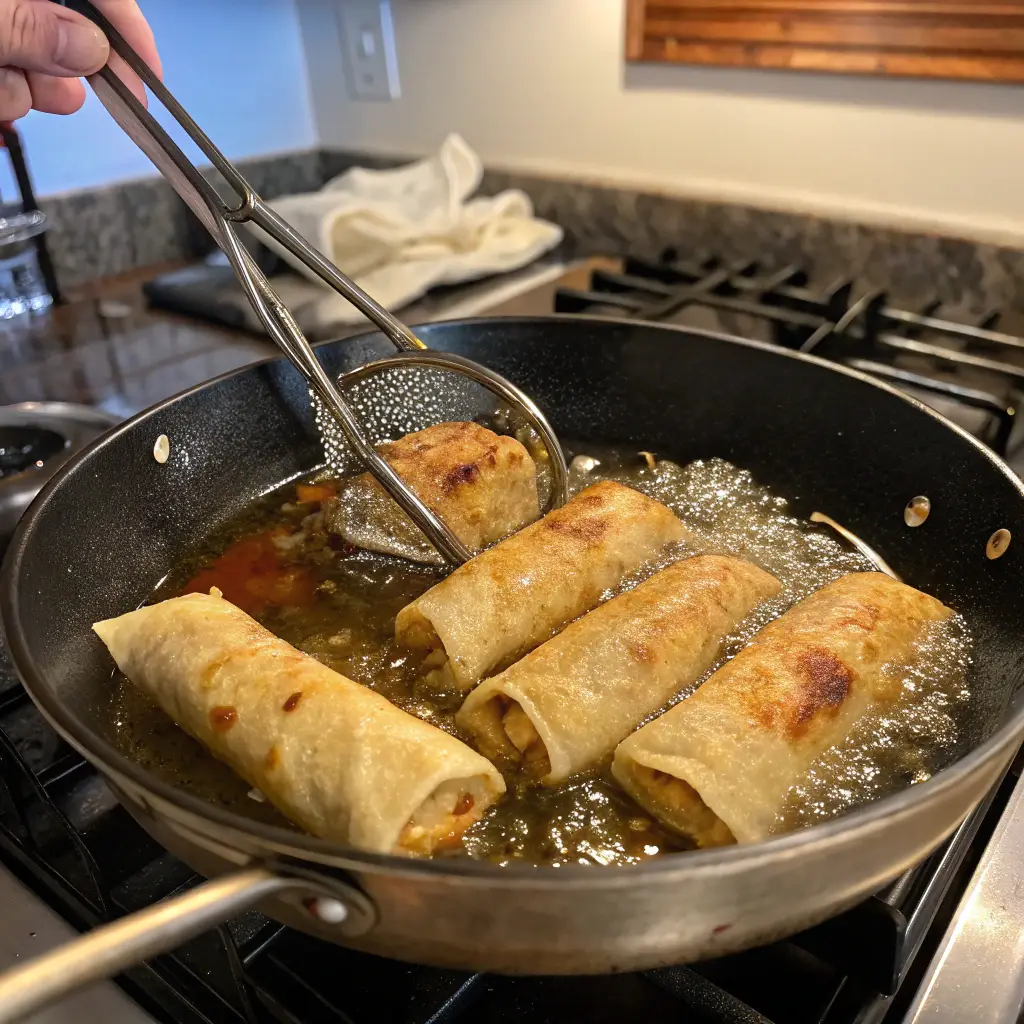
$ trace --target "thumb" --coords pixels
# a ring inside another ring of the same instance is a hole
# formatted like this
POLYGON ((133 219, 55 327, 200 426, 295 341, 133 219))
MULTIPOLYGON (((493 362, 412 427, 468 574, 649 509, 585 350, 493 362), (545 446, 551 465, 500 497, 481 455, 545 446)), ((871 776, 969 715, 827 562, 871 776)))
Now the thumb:
POLYGON ((109 56, 109 44, 101 30, 86 18, 47 0, 0 0, 0 64, 62 77, 78 77, 94 73, 104 66, 109 56))

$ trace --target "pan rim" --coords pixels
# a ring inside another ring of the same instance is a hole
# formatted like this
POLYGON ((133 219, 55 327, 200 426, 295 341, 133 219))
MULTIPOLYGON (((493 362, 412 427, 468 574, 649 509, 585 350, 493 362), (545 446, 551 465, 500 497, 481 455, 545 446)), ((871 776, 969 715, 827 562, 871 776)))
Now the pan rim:
MULTIPOLYGON (((642 864, 605 867, 566 865, 555 871, 528 865, 501 866, 471 859, 418 859, 369 852, 249 819, 161 781, 67 711, 37 665, 25 639, 18 607, 18 585, 21 561, 39 515, 64 480, 104 446, 181 399, 223 381, 287 359, 281 355, 254 362, 190 387, 128 418, 68 460, 44 486, 17 526, 0 572, 0 614, 15 669, 32 701, 59 734, 109 780, 123 779, 184 815, 200 835, 211 827, 253 840, 276 855, 323 863, 341 863, 351 870, 400 874, 409 878, 444 878, 504 884, 511 888, 559 887, 589 888, 616 887, 676 874, 699 874, 743 870, 762 860, 791 856, 845 834, 850 836, 877 827, 893 815, 909 811, 932 795, 957 787, 1024 735, 1024 706, 1011 711, 1009 718, 984 742, 928 780, 858 808, 829 821, 752 844, 692 851, 680 856, 658 857, 642 864)), ((546 316, 472 317, 417 325, 428 328, 491 326, 495 324, 588 323, 684 334, 762 351, 771 356, 805 362, 885 391, 923 412, 964 439, 1000 471, 1024 500, 1024 482, 991 450, 958 425, 915 398, 866 373, 807 354, 713 331, 629 319, 558 314, 546 316)), ((343 338, 346 343, 383 338, 378 330, 343 338)))

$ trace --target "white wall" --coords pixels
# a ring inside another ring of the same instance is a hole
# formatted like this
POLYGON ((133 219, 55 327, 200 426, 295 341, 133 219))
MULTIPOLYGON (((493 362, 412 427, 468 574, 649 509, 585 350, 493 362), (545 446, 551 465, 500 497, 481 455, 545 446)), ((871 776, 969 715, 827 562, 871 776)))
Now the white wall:
POLYGON ((391 153, 416 153, 433 149, 448 131, 459 131, 492 166, 641 185, 659 190, 1017 243, 1024 242, 1024 87, 671 66, 624 66, 623 0, 392 0, 403 98, 389 103, 351 102, 345 94, 334 8, 341 0, 298 0, 321 144, 391 153))
MULTIPOLYGON (((154 30, 164 66, 166 84, 219 147, 232 159, 313 146, 316 140, 305 61, 294 0, 140 0, 154 30)), ((33 113, 19 123, 37 190, 41 196, 155 173, 151 164, 114 122, 90 91, 86 107, 75 116, 61 117, 33 113)), ((5 165, 0 190, 6 196, 15 194, 4 187, 10 179, 5 165)), ((156 104, 153 108, 166 126, 172 122, 156 104)))

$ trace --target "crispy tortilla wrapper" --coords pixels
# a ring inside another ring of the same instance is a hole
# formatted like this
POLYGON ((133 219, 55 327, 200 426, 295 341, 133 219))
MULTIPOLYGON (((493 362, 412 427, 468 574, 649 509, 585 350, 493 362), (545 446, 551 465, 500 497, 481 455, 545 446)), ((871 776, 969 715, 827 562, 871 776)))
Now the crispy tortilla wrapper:
MULTIPOLYGON (((499 435, 473 422, 454 422, 435 425, 379 446, 379 452, 424 503, 439 516, 471 551, 477 552, 537 520, 540 514, 535 465, 525 447, 514 438, 499 435)), ((342 482, 338 496, 324 504, 326 527, 354 546, 430 564, 443 564, 443 560, 423 534, 368 472, 342 482)))
POLYGON ((722 641, 761 602, 777 594, 782 587, 774 577, 751 563, 736 558, 710 555, 688 558, 663 569, 647 580, 590 612, 500 674, 483 682, 469 694, 455 721, 474 738, 477 748, 494 762, 520 766, 550 786, 600 764, 633 729, 685 687, 694 684, 719 657, 722 641))
POLYGON ((504 792, 504 781, 492 765, 461 741, 395 707, 383 697, 337 673, 278 638, 233 605, 214 594, 191 594, 148 606, 93 626, 123 673, 154 700, 181 727, 263 793, 287 817, 312 834, 373 852, 427 853, 452 842, 504 792))
POLYGON ((846 736, 864 713, 897 697, 900 682, 885 667, 906 658, 925 625, 948 618, 953 613, 940 602, 879 572, 843 576, 804 600, 762 630, 746 648, 711 676, 695 693, 624 740, 615 751, 613 773, 622 786, 660 822, 705 846, 757 842, 771 835, 790 789, 804 778, 815 759, 846 736))
POLYGON ((580 492, 566 505, 466 563, 403 609, 396 618, 396 639, 405 646, 430 653, 439 686, 468 690, 495 668, 547 640, 557 630, 598 604, 605 593, 647 563, 667 557, 673 548, 690 539, 687 529, 666 506, 616 482, 602 482, 580 492))

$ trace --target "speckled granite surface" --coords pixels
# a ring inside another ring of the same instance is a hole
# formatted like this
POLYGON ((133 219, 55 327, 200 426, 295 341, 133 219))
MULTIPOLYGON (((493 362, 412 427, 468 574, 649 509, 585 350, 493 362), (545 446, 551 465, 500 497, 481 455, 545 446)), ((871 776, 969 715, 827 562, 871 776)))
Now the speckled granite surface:
MULTIPOLYGON (((203 255, 213 247, 209 237, 167 182, 156 177, 42 199, 39 203, 51 219, 48 242, 61 285, 66 288, 88 281, 167 261, 180 261, 203 255)), ((238 162, 241 170, 264 198, 317 189, 323 182, 320 151, 310 150, 254 160, 238 162)))
MULTIPOLYGON (((570 255, 621 254, 656 257, 671 246, 684 257, 714 253, 726 259, 757 259, 766 272, 793 262, 809 268, 814 280, 823 284, 853 274, 860 288, 885 288, 903 303, 913 306, 938 297, 951 308, 977 314, 993 309, 1024 311, 1024 252, 987 245, 726 204, 659 195, 588 183, 556 180, 488 169, 481 189, 487 194, 515 186, 529 193, 539 215, 565 228, 570 255)), ((163 261, 194 258, 210 250, 209 239, 166 183, 157 178, 49 199, 42 204, 52 219, 50 246, 64 287, 163 261)), ((242 170, 265 198, 313 189, 351 165, 388 166, 402 161, 351 152, 310 150, 241 163, 242 170)))
POLYGON ((854 276, 858 290, 881 287, 911 307, 938 298, 951 308, 979 313, 995 309, 1024 309, 1024 252, 982 244, 740 206, 645 193, 594 184, 548 180, 520 174, 488 170, 482 187, 486 193, 516 186, 530 194, 538 215, 561 224, 580 255, 612 253, 656 258, 669 246, 683 258, 713 254, 723 259, 756 260, 768 272, 793 263, 808 269, 814 281, 822 284, 854 276))

